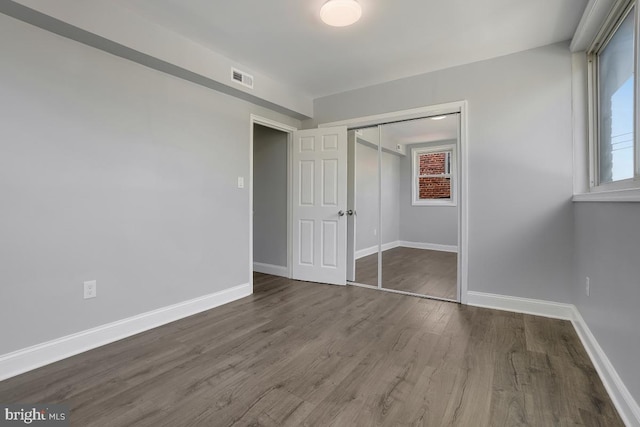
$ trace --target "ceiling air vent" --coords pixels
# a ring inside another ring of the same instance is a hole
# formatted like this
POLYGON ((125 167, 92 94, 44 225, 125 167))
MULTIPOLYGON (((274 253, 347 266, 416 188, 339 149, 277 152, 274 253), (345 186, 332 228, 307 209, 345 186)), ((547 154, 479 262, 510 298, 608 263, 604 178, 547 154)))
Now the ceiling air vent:
POLYGON ((247 87, 252 88, 253 88, 253 76, 241 71, 234 68, 231 69, 231 74, 232 80, 247 87))

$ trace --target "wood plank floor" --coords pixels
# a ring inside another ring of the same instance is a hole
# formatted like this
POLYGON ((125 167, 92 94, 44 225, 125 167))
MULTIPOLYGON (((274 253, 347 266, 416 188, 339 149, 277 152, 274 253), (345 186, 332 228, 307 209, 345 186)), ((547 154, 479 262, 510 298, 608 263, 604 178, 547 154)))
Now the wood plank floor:
MULTIPOLYGON (((455 300, 457 299, 457 254, 447 252, 400 247, 383 251, 382 264, 382 284, 384 288, 455 300)), ((362 258, 356 261, 356 282, 370 285, 377 286, 377 253, 362 258)))
POLYGON ((255 274, 255 295, 65 360, 0 383, 0 403, 62 403, 70 405, 72 426, 427 426, 623 426, 570 322, 459 305, 354 287, 320 285, 255 274))

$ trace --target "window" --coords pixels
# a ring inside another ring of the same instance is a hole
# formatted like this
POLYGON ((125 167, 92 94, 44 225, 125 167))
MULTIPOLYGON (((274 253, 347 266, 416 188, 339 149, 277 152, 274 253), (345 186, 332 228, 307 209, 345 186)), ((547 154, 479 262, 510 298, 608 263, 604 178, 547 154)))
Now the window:
POLYGON ((590 177, 592 190, 610 190, 640 187, 638 168, 638 147, 635 117, 636 105, 637 57, 638 43, 635 28, 638 19, 636 1, 628 2, 612 15, 611 19, 590 51, 592 113, 590 122, 591 130, 591 149, 592 157, 590 177))
POLYGON ((436 205, 455 206, 456 202, 455 191, 456 187, 455 182, 455 145, 442 146, 425 148, 414 148, 412 151, 413 171, 412 176, 412 183, 413 205, 436 205))

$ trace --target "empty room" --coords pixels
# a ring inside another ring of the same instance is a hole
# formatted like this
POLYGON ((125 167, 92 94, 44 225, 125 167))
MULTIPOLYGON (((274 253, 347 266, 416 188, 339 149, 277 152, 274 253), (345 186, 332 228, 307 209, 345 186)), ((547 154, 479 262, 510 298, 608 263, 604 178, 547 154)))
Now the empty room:
POLYGON ((639 126, 640 6, 636 0, 481 0, 477 1, 287 0, 221 2, 216 0, 0 0, 0 425, 119 426, 640 426, 640 159, 639 126))

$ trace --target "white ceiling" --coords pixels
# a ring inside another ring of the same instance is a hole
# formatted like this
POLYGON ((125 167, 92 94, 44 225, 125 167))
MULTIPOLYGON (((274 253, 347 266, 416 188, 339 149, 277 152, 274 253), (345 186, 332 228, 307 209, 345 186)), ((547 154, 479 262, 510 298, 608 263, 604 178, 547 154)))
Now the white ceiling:
POLYGON ((113 0, 131 11, 208 47, 239 63, 281 82, 289 84, 314 98, 435 70, 491 58, 571 39, 588 0, 395 0, 358 0, 364 10, 361 20, 351 27, 337 28, 326 26, 319 20, 319 10, 324 0, 113 0))
POLYGON ((383 125, 382 130, 383 138, 390 138, 394 143, 407 144, 448 140, 457 138, 458 132, 458 124, 459 114, 451 114, 440 120, 433 120, 429 118, 411 120, 383 125))

